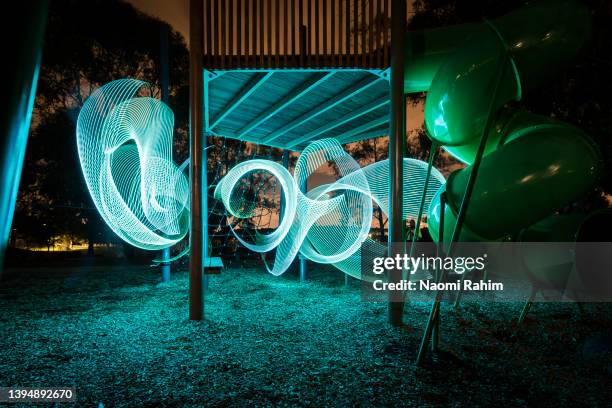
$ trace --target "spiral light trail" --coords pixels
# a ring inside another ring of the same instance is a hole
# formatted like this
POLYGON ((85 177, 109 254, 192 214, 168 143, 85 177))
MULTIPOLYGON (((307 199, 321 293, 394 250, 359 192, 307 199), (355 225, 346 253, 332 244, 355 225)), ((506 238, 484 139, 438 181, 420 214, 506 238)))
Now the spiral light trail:
MULTIPOLYGON (((387 160, 374 163, 363 168, 345 151, 336 139, 323 139, 310 144, 299 156, 293 177, 286 169, 277 163, 266 160, 251 160, 237 165, 220 181, 215 190, 215 198, 221 200, 230 214, 237 218, 248 218, 252 216, 250 207, 241 202, 242 197, 237 194, 236 186, 248 174, 254 172, 268 172, 275 176, 282 188, 285 206, 278 228, 269 234, 257 234, 254 244, 242 238, 232 229, 238 240, 250 250, 262 253, 277 249, 272 267, 268 267, 270 274, 279 275, 286 271, 299 253, 314 262, 332 264, 344 272, 360 279, 360 251, 362 243, 368 241, 371 248, 377 248, 382 255, 386 250, 386 245, 379 244, 369 238, 373 212, 373 202, 380 206, 384 213, 388 214, 389 172, 387 160), (320 167, 334 161, 340 177, 336 182, 319 186, 307 192, 301 190, 299 186, 306 185, 305 180, 320 167)), ((404 159, 404 219, 417 217, 427 170, 427 163, 412 159, 404 159)), ((446 181, 437 169, 433 168, 426 194, 425 212, 436 192, 446 181)))
MULTIPOLYGON (((172 160, 173 113, 165 104, 156 99, 140 95, 147 84, 138 80, 124 79, 106 84, 94 92, 81 109, 77 124, 77 143, 82 170, 93 201, 105 221, 117 235, 127 242, 142 249, 155 250, 172 246, 188 233, 189 215, 188 209, 189 191, 188 182, 182 168, 177 167, 172 160)), ((300 254, 317 263, 331 264, 359 279, 361 243, 367 242, 383 254, 387 246, 369 239, 374 203, 388 213, 389 176, 388 161, 381 161, 362 168, 342 147, 336 139, 322 139, 311 144, 299 156, 293 177, 281 164, 266 160, 252 160, 237 164, 215 187, 215 198, 221 200, 230 214, 236 219, 252 217, 254 206, 235 188, 247 174, 254 172, 269 172, 276 178, 282 189, 285 204, 280 225, 268 235, 256 231, 255 243, 244 240, 232 229, 238 240, 248 249, 262 253, 276 250, 274 261, 268 271, 278 276, 287 270, 296 256, 300 254), (335 163, 340 178, 336 182, 319 186, 306 192, 300 189, 315 170, 331 162, 335 163)), ((404 172, 404 219, 417 216, 428 164, 417 160, 405 159, 404 172)), ((444 177, 433 167, 425 202, 425 212, 435 193, 444 183, 444 177)))
POLYGON ((148 86, 145 82, 131 79, 121 79, 109 83, 99 88, 88 98, 80 112, 77 123, 77 142, 80 161, 87 186, 96 207, 107 224, 123 240, 139 248, 153 250, 169 247, 181 240, 188 233, 189 215, 188 209, 189 191, 187 178, 172 160, 172 142, 174 119, 171 109, 162 102, 150 97, 138 96, 139 92, 148 86))

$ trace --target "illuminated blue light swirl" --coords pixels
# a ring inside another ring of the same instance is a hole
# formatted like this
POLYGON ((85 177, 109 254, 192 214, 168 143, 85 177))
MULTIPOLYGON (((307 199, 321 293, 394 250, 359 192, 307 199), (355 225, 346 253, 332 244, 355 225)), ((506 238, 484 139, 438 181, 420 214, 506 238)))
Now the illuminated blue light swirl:
POLYGON ((86 183, 94 203, 106 223, 123 240, 141 249, 154 250, 169 247, 181 240, 188 233, 189 217, 188 206, 189 188, 186 176, 172 161, 172 144, 174 117, 170 108, 157 99, 137 95, 147 83, 137 80, 124 79, 111 82, 99 88, 87 99, 80 112, 77 123, 77 141, 79 158, 86 183))
MULTIPOLYGON (((275 176, 282 189, 285 206, 279 227, 270 234, 256 234, 255 243, 247 242, 232 229, 237 239, 250 250, 262 253, 277 249, 272 267, 268 267, 270 274, 279 275, 286 271, 299 252, 308 259, 319 263, 332 264, 344 272, 361 279, 360 252, 362 243, 368 241, 371 248, 383 255, 387 247, 369 238, 374 201, 386 215, 388 213, 389 175, 388 161, 381 161, 362 168, 351 156, 346 153, 338 141, 334 139, 323 139, 310 144, 299 156, 293 178, 286 169, 277 163, 266 160, 253 160, 241 163, 230 170, 215 188, 215 198, 221 200, 230 214, 236 218, 248 218, 252 216, 251 206, 245 205, 243 195, 238 194, 237 184, 250 172, 268 172, 275 176), (340 176, 336 182, 319 186, 307 192, 301 191, 299 186, 304 186, 307 178, 318 168, 330 162, 334 163, 340 176)), ((427 169, 427 163, 412 159, 404 159, 404 219, 417 217, 427 169)), ((445 181, 441 173, 433 167, 426 194, 425 207, 427 211, 432 198, 445 181)))

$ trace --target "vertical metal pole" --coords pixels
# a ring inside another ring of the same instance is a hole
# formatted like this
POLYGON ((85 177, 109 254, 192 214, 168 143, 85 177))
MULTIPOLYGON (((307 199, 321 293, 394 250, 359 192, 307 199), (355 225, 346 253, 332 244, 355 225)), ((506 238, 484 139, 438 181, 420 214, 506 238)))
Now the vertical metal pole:
MULTIPOLYGON (((403 202, 403 161, 405 149, 405 116, 404 73, 405 43, 403 39, 406 28, 406 0, 392 0, 392 21, 391 40, 392 44, 391 61, 391 113, 389 137, 390 196, 389 201, 390 205, 389 216, 389 235, 388 242, 389 256, 392 255, 393 243, 404 243, 403 202)), ((392 290, 389 296, 388 313, 389 323, 395 326, 402 325, 403 303, 403 295, 392 290)), ((388 278, 390 282, 399 282, 402 278, 402 271, 391 271, 388 278)))
MULTIPOLYGON (((490 130, 493 123, 493 111, 499 92, 504 74, 507 68, 509 57, 507 47, 504 46, 504 54, 499 63, 495 80, 494 87, 488 110, 488 116, 484 126, 483 131, 471 170, 468 179, 465 192, 459 208, 455 225, 450 242, 447 256, 452 258, 455 248, 454 243, 458 241, 460 236, 461 230, 468 208, 473 190, 476 180, 490 130)), ((417 366, 421 365, 429 342, 434 325, 439 316, 440 305, 444 291, 438 290, 435 297, 434 303, 431 308, 429 317, 417 357, 416 362, 417 366)), ((445 280, 447 270, 443 270, 439 281, 445 280)))
MULTIPOLYGON (((161 99, 167 105, 169 101, 169 27, 165 24, 161 24, 160 31, 160 77, 161 99)), ((162 277, 162 282, 169 282, 171 278, 171 265, 169 261, 170 257, 170 248, 163 248, 161 257, 162 261, 161 267, 162 277)))
MULTIPOLYGON (((280 195, 279 224, 279 226, 282 219, 284 213, 285 205, 284 194, 281 186, 280 195)), ((289 161, 289 156, 290 152, 289 150, 285 150, 283 151, 282 160, 282 164, 284 168, 288 169, 289 161)))
POLYGON ((171 264, 169 260, 170 260, 170 248, 164 248, 162 251, 161 261, 162 260, 161 266, 162 278, 162 282, 169 282, 171 279, 171 264))
POLYGON ((202 281, 203 253, 202 202, 202 179, 203 173, 202 169, 204 148, 203 143, 203 63, 202 59, 203 39, 203 0, 189 0, 190 67, 190 187, 191 191, 190 208, 191 212, 190 229, 190 247, 191 251, 190 260, 189 291, 189 320, 203 320, 204 305, 202 281))
MULTIPOLYGON (((446 194, 447 193, 443 192, 440 197, 440 204, 439 227, 438 237, 437 252, 437 257, 444 257, 444 223, 446 203, 446 194)), ((440 319, 440 314, 438 314, 433 326, 432 331, 432 342, 431 347, 433 352, 437 351, 439 343, 440 319)), ((440 282, 441 276, 441 270, 436 268, 436 277, 435 275, 436 282, 440 282)))
POLYGON ((11 14, 11 20, 19 30, 14 31, 6 26, 4 34, 6 48, 3 53, 5 61, 10 61, 8 72, 5 76, 3 87, 3 104, 0 119, 1 138, 0 143, 0 274, 3 266, 4 255, 9 238, 25 153, 41 58, 44 33, 46 24, 48 1, 43 0, 28 2, 18 2, 13 5, 15 9, 11 14))
POLYGON ((414 247, 417 240, 420 229, 421 222, 424 210, 425 202, 430 181, 433 164, 434 159, 438 148, 436 143, 432 143, 428 162, 428 166, 425 180, 421 197, 418 213, 415 224, 415 233, 413 234, 410 255, 412 257, 414 253, 414 247))
POLYGON ((306 258, 302 255, 299 255, 300 278, 300 282, 305 282, 307 278, 307 262, 306 258))
MULTIPOLYGON (((300 282, 305 282, 307 278, 307 262, 306 258, 302 255, 300 253, 299 258, 299 264, 300 282)), ((302 192, 305 194, 307 193, 308 183, 306 178, 305 178, 301 187, 302 192)))
POLYGON ((538 292, 538 291, 534 286, 531 291, 530 295, 523 308, 517 322, 517 326, 518 326, 522 325, 531 307, 532 306, 538 292))
MULTIPOLYGON (((204 126, 205 130, 202 142, 202 157, 201 162, 203 167, 201 180, 202 180, 201 188, 202 200, 202 253, 204 272, 206 272, 206 266, 210 265, 210 260, 212 252, 212 245, 209 246, 208 199, 208 177, 207 154, 207 142, 210 135, 209 131, 210 121, 208 108, 209 104, 209 85, 210 73, 206 70, 203 80, 203 97, 204 103, 203 107, 204 113, 204 126)), ((204 290, 208 290, 209 286, 209 275, 205 273, 203 277, 204 283, 204 290)))

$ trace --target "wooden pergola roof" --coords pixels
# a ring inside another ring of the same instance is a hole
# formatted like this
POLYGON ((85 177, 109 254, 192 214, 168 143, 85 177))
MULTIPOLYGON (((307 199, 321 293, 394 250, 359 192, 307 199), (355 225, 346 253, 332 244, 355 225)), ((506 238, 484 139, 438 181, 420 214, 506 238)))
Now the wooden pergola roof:
POLYGON ((205 120, 207 132, 220 136, 286 149, 300 151, 313 140, 329 137, 337 137, 342 144, 388 134, 390 96, 389 91, 388 70, 342 69, 275 69, 248 70, 209 71, 205 72, 205 120))
POLYGON ((335 137, 344 143, 388 134, 390 41, 391 0, 202 0, 201 52, 205 70, 205 131, 217 135, 285 149, 301 150, 311 141, 326 137, 335 137))

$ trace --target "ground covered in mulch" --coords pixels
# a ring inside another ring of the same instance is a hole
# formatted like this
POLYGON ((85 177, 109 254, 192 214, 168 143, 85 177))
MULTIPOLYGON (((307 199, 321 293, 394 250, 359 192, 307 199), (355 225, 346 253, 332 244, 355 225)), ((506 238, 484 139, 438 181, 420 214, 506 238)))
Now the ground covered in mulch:
POLYGON ((421 369, 413 366, 429 304, 413 303, 406 307, 407 330, 389 327, 384 303, 361 302, 359 282, 352 280, 347 288, 340 273, 312 267, 307 283, 300 283, 293 272, 278 278, 265 273, 261 267, 228 268, 222 275, 213 277, 206 298, 206 321, 188 322, 188 273, 176 271, 170 284, 159 284, 159 270, 145 266, 85 266, 68 268, 50 267, 11 270, 0 286, 0 320, 2 360, 0 364, 0 386, 76 386, 79 406, 275 406, 488 406, 609 406, 612 370, 610 343, 612 321, 610 304, 587 304, 582 315, 573 304, 535 304, 525 325, 518 331, 514 324, 522 306, 517 303, 467 303, 457 312, 449 304, 443 307, 441 351, 421 369))

